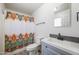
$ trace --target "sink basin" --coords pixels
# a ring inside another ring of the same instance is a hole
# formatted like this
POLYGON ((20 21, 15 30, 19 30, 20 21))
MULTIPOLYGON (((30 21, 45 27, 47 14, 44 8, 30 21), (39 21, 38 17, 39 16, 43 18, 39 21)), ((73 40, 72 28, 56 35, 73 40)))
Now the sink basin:
POLYGON ((49 41, 54 44, 62 45, 63 43, 63 41, 61 40, 56 39, 58 38, 51 38, 47 41, 49 41))

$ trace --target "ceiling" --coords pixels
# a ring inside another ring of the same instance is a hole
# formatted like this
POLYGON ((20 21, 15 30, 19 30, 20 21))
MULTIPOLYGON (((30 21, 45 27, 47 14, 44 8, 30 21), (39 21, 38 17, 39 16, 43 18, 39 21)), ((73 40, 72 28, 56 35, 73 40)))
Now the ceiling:
POLYGON ((35 11, 41 6, 44 4, 42 3, 7 3, 6 2, 5 7, 14 11, 15 11, 28 14, 30 15, 35 11))

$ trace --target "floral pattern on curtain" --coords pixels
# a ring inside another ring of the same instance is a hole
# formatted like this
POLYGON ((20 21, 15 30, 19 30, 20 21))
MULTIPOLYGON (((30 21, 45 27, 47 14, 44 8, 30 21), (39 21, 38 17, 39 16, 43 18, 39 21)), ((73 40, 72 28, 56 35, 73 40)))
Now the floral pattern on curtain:
POLYGON ((6 12, 6 17, 5 17, 5 52, 11 52, 17 49, 23 48, 23 47, 28 45, 34 43, 34 35, 36 34, 34 33, 34 27, 35 25, 34 25, 34 17, 26 16, 26 15, 21 15, 16 13, 16 12, 11 12, 11 11, 8 11, 6 12), (33 25, 34 25, 34 26, 33 25))

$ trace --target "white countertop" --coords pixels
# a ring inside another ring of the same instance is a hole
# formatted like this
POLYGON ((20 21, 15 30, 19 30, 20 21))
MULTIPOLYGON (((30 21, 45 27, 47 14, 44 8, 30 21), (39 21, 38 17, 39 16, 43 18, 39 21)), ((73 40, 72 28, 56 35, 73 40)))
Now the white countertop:
POLYGON ((49 38, 51 37, 47 38, 46 38, 42 40, 44 42, 56 47, 65 51, 66 51, 71 54, 78 55, 79 55, 79 43, 72 42, 64 40, 62 41, 63 40, 59 40, 55 38, 49 38))

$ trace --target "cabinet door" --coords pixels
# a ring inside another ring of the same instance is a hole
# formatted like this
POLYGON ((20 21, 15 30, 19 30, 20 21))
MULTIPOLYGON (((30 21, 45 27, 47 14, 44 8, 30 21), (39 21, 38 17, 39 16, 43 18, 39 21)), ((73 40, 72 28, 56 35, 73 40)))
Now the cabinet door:
POLYGON ((61 55, 59 53, 50 48, 48 47, 50 46, 45 43, 42 43, 42 54, 45 55, 61 55))
POLYGON ((50 55, 61 55, 59 53, 47 47, 46 50, 47 50, 47 54, 50 55))
POLYGON ((42 50, 42 55, 48 55, 47 52, 46 48, 44 48, 46 47, 42 45, 41 52, 42 50))

